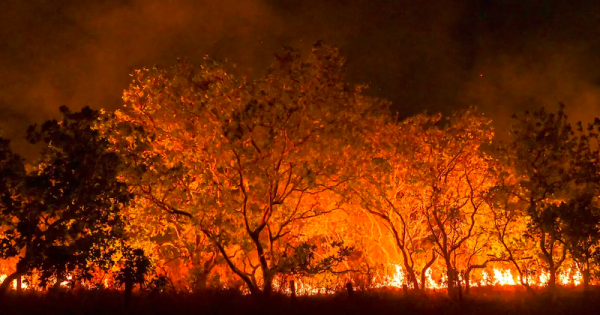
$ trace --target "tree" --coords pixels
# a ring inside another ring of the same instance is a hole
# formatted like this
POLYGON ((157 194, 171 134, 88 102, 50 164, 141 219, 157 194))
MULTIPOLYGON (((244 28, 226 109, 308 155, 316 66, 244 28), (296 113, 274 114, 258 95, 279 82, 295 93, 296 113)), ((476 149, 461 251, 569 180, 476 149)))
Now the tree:
POLYGON ((486 206, 486 212, 481 214, 482 220, 479 220, 470 238, 465 241, 463 245, 457 251, 455 256, 457 271, 460 270, 465 289, 465 294, 469 294, 471 285, 471 274, 474 270, 486 268, 489 263, 495 262, 506 261, 498 253, 497 242, 495 242, 492 226, 493 218, 490 213, 490 209, 486 206))
POLYGON ((510 142, 505 145, 503 152, 507 164, 515 170, 519 187, 516 194, 523 206, 529 219, 529 236, 535 239, 549 275, 549 286, 552 290, 556 285, 556 275, 567 257, 568 246, 562 226, 569 221, 572 225, 577 220, 564 219, 566 209, 580 209, 582 191, 589 191, 596 184, 598 176, 597 159, 597 151, 590 150, 589 136, 582 134, 583 129, 579 123, 577 130, 573 129, 564 111, 562 103, 557 113, 547 113, 543 108, 530 115, 514 116, 515 123, 512 127, 510 142), (575 132, 579 131, 579 138, 575 132), (561 206, 562 202, 568 205, 561 206), (573 202, 568 201, 574 198, 573 202))
POLYGON ((528 227, 531 223, 516 194, 519 188, 516 182, 512 171, 499 165, 496 181, 486 199, 493 216, 490 221, 493 225, 493 232, 495 243, 499 243, 498 256, 502 260, 511 264, 517 272, 519 277, 519 283, 526 288, 528 292, 533 293, 529 280, 529 277, 533 271, 531 262, 537 253, 536 246, 531 237, 528 237, 528 227))
POLYGON ((491 157, 481 150, 481 146, 489 144, 494 134, 489 126, 490 120, 479 114, 468 111, 453 115, 443 122, 438 119, 431 122, 430 126, 414 136, 419 140, 410 166, 414 170, 411 181, 415 184, 411 188, 415 193, 415 203, 431 235, 432 240, 440 257, 444 261, 447 275, 448 294, 453 297, 460 293, 460 279, 458 275, 458 262, 457 258, 469 240, 480 234, 489 210, 485 202, 485 197, 491 186, 493 173, 489 164, 491 157))
POLYGON ((561 228, 563 237, 570 254, 572 258, 576 263, 583 276, 583 282, 584 290, 589 290, 589 285, 591 277, 591 271, 595 263, 597 263, 600 253, 599 247, 600 243, 600 209, 598 205, 597 195, 585 194, 571 199, 566 203, 561 203, 556 209, 562 224, 561 228))
POLYGON ((570 189, 577 192, 575 196, 565 204, 560 205, 563 209, 559 210, 561 220, 564 224, 562 228, 569 252, 583 275, 583 281, 584 289, 589 289, 592 266, 600 263, 600 209, 598 197, 600 193, 600 119, 596 118, 584 128, 582 123, 578 122, 575 129, 576 133, 576 147, 573 154, 572 173, 575 180, 575 188, 570 189))
POLYGON ((129 190, 137 197, 122 211, 128 223, 126 229, 127 234, 132 235, 130 242, 133 246, 144 249, 151 258, 154 265, 164 271, 170 278, 180 282, 187 282, 194 291, 205 290, 210 283, 210 276, 216 268, 224 262, 219 257, 219 251, 202 232, 193 225, 180 219, 175 215, 163 212, 156 204, 168 197, 174 198, 169 194, 176 186, 169 182, 170 177, 166 174, 159 177, 155 174, 151 174, 142 169, 130 168, 120 176, 128 176, 129 190), (152 179, 156 175, 156 180, 152 179))
POLYGON ((362 160, 360 171, 360 179, 356 182, 354 191, 363 214, 357 216, 374 216, 378 222, 390 233, 386 236, 391 238, 402 260, 403 269, 407 276, 408 283, 415 289, 425 289, 424 275, 438 256, 434 253, 429 260, 425 258, 429 252, 428 248, 432 245, 431 233, 425 223, 425 217, 419 213, 413 182, 416 170, 411 164, 415 157, 413 155, 420 144, 419 136, 423 134, 423 129, 431 122, 431 118, 424 115, 419 115, 399 123, 387 121, 369 121, 364 123, 363 129, 369 145, 356 148, 355 159, 362 160))
MULTIPOLYGON (((335 49, 317 44, 307 60, 302 60, 296 51, 288 50, 277 57, 265 76, 255 81, 239 80, 226 72, 225 67, 209 60, 197 70, 183 61, 170 69, 139 70, 134 75, 134 82, 124 94, 126 107, 115 114, 115 124, 105 127, 119 153, 127 157, 130 168, 147 174, 142 177, 126 175, 139 200, 143 200, 162 212, 157 218, 170 218, 182 225, 189 225, 202 232, 218 250, 232 272, 242 279, 251 293, 271 293, 273 278, 278 274, 293 272, 288 266, 298 266, 292 260, 311 247, 302 231, 306 222, 341 208, 344 200, 335 190, 340 189, 349 179, 343 162, 348 160, 347 152, 359 134, 353 123, 374 109, 376 102, 362 95, 359 88, 347 85, 342 79, 343 60, 335 49), (154 188, 157 182, 165 183, 158 190, 154 188)), ((135 215, 150 216, 148 212, 140 211, 135 215)), ((345 255, 344 246, 337 254, 345 255)), ((315 263, 323 268, 330 267, 315 263)))
POLYGON ((134 249, 127 246, 123 251, 123 265, 120 270, 116 273, 115 280, 120 284, 125 286, 124 295, 125 305, 128 306, 132 296, 132 291, 135 284, 140 284, 141 287, 145 281, 146 274, 150 271, 152 264, 142 249, 134 249))
MULTIPOLYGON (((0 137, 0 240, 9 228, 14 218, 10 214, 21 206, 22 198, 21 194, 23 182, 25 175, 25 170, 22 158, 11 151, 9 141, 0 137)), ((8 257, 16 254, 15 249, 8 249, 2 257, 8 257)), ((17 280, 18 287, 16 288, 20 291, 20 276, 17 280)))
POLYGON ((9 225, 12 220, 9 214, 13 212, 15 209, 20 207, 21 197, 20 193, 25 173, 25 169, 22 158, 10 150, 10 141, 0 138, 0 227, 4 227, 7 223, 9 225))
POLYGON ((99 113, 86 107, 82 111, 73 113, 61 106, 62 121, 47 121, 39 128, 32 126, 28 129, 28 140, 34 144, 41 142, 45 145, 35 168, 24 177, 16 157, 9 158, 19 176, 19 202, 4 202, 2 217, 7 218, 0 244, 0 252, 3 258, 18 257, 16 271, 5 279, 0 288, 4 292, 13 280, 37 270, 43 287, 53 277, 58 285, 70 274, 75 278, 90 279, 92 267, 107 268, 112 264, 110 257, 123 237, 123 224, 119 211, 130 199, 126 185, 117 179, 122 160, 115 154, 107 151, 109 144, 94 127, 99 118, 99 113))

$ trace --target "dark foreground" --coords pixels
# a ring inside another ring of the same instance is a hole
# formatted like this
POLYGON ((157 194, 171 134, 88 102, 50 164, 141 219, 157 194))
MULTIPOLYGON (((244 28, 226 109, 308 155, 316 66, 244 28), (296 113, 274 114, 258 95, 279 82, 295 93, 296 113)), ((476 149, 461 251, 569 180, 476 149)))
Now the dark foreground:
POLYGON ((371 315, 380 314, 481 314, 485 315, 502 314, 600 314, 600 290, 596 289, 586 296, 579 290, 562 290, 553 297, 543 292, 538 292, 533 296, 521 291, 505 290, 497 288, 481 289, 462 302, 450 301, 440 293, 431 293, 425 296, 405 295, 397 291, 355 292, 350 298, 346 293, 329 296, 299 297, 295 300, 284 296, 274 296, 268 300, 259 300, 233 292, 209 292, 201 294, 140 294, 135 296, 128 307, 124 306, 122 293, 113 291, 85 291, 76 293, 64 292, 49 294, 24 293, 20 295, 12 294, 5 297, 0 303, 0 315, 54 314, 67 315, 89 314, 106 315, 137 314, 151 315, 174 314, 180 315, 193 314, 312 314, 316 315, 351 314, 371 315))

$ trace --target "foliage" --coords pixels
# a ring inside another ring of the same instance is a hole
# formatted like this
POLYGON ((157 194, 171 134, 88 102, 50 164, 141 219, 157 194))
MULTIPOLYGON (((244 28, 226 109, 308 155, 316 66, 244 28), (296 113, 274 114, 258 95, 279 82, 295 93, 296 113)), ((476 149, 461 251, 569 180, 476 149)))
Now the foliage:
POLYGON ((199 70, 183 62, 168 70, 141 70, 134 74, 135 81, 124 95, 126 107, 115 114, 115 125, 106 127, 119 153, 127 157, 133 174, 127 179, 143 208, 132 215, 149 217, 147 209, 154 212, 153 220, 172 223, 176 227, 204 234, 233 272, 242 279, 252 293, 270 291, 274 276, 285 271, 286 257, 291 257, 295 247, 306 241, 301 233, 306 221, 342 208, 343 196, 332 193, 348 181, 342 161, 348 158, 346 152, 358 133, 353 123, 374 109, 373 102, 360 94, 360 88, 354 88, 341 81, 343 60, 334 49, 317 44, 307 60, 302 60, 296 51, 288 50, 278 56, 264 77, 256 81, 238 80, 226 72, 224 67, 208 60, 199 70))
MULTIPOLYGON (((431 265, 426 257, 433 245, 432 238, 423 218, 417 207, 418 193, 413 176, 417 170, 414 166, 414 154, 422 144, 421 136, 425 133, 424 129, 433 121, 423 114, 409 119, 397 124, 383 120, 366 122, 364 131, 370 145, 356 149, 357 160, 362 161, 360 165, 360 178, 353 192, 357 199, 359 208, 364 211, 357 216, 373 217, 389 234, 384 237, 391 237, 396 248, 400 253, 404 269, 408 276, 408 282, 416 289, 423 288, 424 280, 419 285, 418 274, 423 275, 431 265)), ((378 233, 371 233, 371 242, 378 238, 378 233)), ((437 258, 437 253, 432 255, 433 259, 437 258)))
MULTIPOLYGON (((489 209, 485 203, 485 198, 491 186, 493 173, 489 165, 491 157, 481 150, 482 146, 490 143, 493 136, 489 119, 480 114, 468 111, 450 116, 446 125, 425 129, 422 136, 422 141, 415 152, 413 168, 415 172, 412 177, 416 184, 415 190, 417 194, 415 204, 429 229, 436 250, 445 263, 447 273, 448 293, 454 295, 456 286, 460 284, 458 274, 460 253, 473 239, 478 240, 477 236, 485 232, 485 226, 488 219, 489 209)), ((475 244, 475 251, 479 250, 475 244)))
MULTIPOLYGON (((590 231, 589 225, 598 225, 598 221, 586 222, 579 219, 582 215, 593 221, 598 219, 590 213, 592 204, 590 195, 597 192, 600 170, 598 163, 597 133, 598 121, 584 129, 580 122, 575 129, 569 123, 562 104, 557 113, 547 113, 544 109, 519 117, 515 116, 515 123, 511 131, 511 141, 506 146, 505 151, 508 165, 513 168, 518 177, 518 188, 516 192, 520 202, 530 220, 528 236, 536 240, 545 268, 550 274, 549 285, 554 288, 556 281, 556 274, 567 258, 568 249, 572 247, 575 257, 581 257, 581 244, 573 231, 586 229, 590 231), (566 239, 565 230, 569 231, 570 237, 566 239)), ((586 244, 585 252, 592 247, 586 244)))
POLYGON ((0 221, 1 227, 13 221, 10 215, 14 210, 20 206, 21 198, 19 194, 25 173, 25 169, 21 157, 11 151, 8 140, 0 138, 0 221))
POLYGON ((3 290, 16 277, 38 270, 42 287, 53 277, 59 283, 68 275, 89 280, 91 267, 108 268, 111 263, 110 255, 115 251, 114 242, 123 238, 123 224, 119 212, 121 207, 127 203, 130 197, 126 185, 116 179, 121 166, 120 158, 116 154, 108 152, 108 143, 93 127, 99 118, 99 112, 86 108, 73 114, 65 107, 60 107, 64 119, 48 121, 39 128, 31 126, 28 131, 28 139, 33 145, 40 142, 44 144, 38 163, 31 172, 19 178, 18 202, 4 208, 2 215, 12 219, 5 224, 0 247, 3 258, 19 256, 15 273, 7 278, 2 285, 3 290))
POLYGON ((68 278, 74 283, 107 274, 118 286, 125 285, 126 301, 132 303, 133 287, 159 292, 172 288, 195 292, 226 288, 267 295, 274 289, 317 292, 316 284, 338 289, 349 283, 360 289, 391 285, 419 290, 446 286, 452 299, 470 291, 473 282, 484 283, 483 271, 500 265, 509 267, 529 293, 534 291, 533 283, 547 282, 553 289, 561 272, 573 266, 572 272, 581 272, 586 290, 600 267, 600 122, 571 124, 562 105, 556 113, 541 110, 516 116, 507 143, 494 143, 490 119, 471 107, 446 116, 425 113, 401 120, 389 114, 390 103, 366 95, 364 88, 344 81, 344 60, 335 48, 317 43, 306 57, 289 48, 282 51, 263 75, 252 80, 231 74, 232 65, 207 59, 197 67, 182 60, 170 68, 141 69, 132 73, 133 81, 124 94, 125 107, 114 112, 99 112, 87 108, 75 113, 62 106, 62 119, 29 128, 27 138, 43 148, 34 165, 26 168, 22 159, 11 151, 7 140, 0 138, 0 254, 4 260, 0 268, 12 272, 0 287, 4 291, 13 280, 39 278, 43 288, 54 280, 56 286, 68 278))
POLYGON ((115 280, 121 285, 128 285, 139 284, 143 285, 145 282, 145 277, 149 272, 152 264, 142 249, 134 249, 128 248, 124 251, 123 260, 123 265, 115 276, 115 280))

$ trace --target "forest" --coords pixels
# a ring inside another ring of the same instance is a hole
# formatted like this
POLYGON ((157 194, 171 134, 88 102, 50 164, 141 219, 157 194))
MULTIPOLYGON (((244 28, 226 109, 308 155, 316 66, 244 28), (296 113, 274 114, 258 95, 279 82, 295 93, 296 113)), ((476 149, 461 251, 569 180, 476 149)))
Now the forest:
POLYGON ((389 101, 369 96, 369 86, 349 84, 345 79, 345 61, 336 48, 317 43, 306 56, 293 49, 282 50, 259 78, 250 79, 237 75, 233 64, 207 59, 199 66, 180 60, 171 67, 135 70, 130 87, 123 92, 123 107, 115 111, 59 108, 62 118, 29 127, 26 138, 40 153, 33 161, 12 152, 9 139, 0 139, 0 299, 16 292, 58 290, 119 290, 129 301, 136 292, 235 292, 252 297, 321 295, 392 288, 407 294, 443 294, 453 301, 489 287, 510 286, 528 293, 574 288, 590 291, 600 278, 600 120, 570 121, 562 104, 553 111, 516 112, 505 134, 495 136, 491 118, 472 106, 447 115, 428 113, 403 118, 393 111, 389 101))

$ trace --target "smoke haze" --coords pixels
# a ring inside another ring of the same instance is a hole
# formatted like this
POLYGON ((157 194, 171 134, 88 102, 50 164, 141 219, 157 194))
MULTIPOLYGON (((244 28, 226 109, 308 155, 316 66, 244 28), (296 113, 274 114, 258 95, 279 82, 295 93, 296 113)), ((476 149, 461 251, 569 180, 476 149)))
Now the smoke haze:
POLYGON ((551 108, 564 101, 572 118, 583 119, 599 116, 600 78, 600 5, 595 1, 579 1, 572 5, 565 1, 482 1, 428 1, 426 6, 421 1, 349 0, 203 0, 103 0, 99 1, 67 0, 4 0, 0 6, 0 128, 5 136, 14 140, 13 148, 26 155, 28 150, 22 139, 27 125, 56 117, 60 104, 75 109, 86 107, 115 109, 121 105, 120 95, 130 82, 129 74, 136 68, 172 65, 179 56, 197 64, 206 54, 214 58, 230 60, 237 64, 241 74, 253 76, 265 69, 274 54, 284 45, 306 50, 318 39, 337 46, 348 59, 347 70, 349 82, 370 84, 370 94, 391 100, 400 115, 407 116, 423 111, 446 113, 465 106, 476 105, 492 118, 501 132, 505 130, 511 113, 543 106, 551 108))

